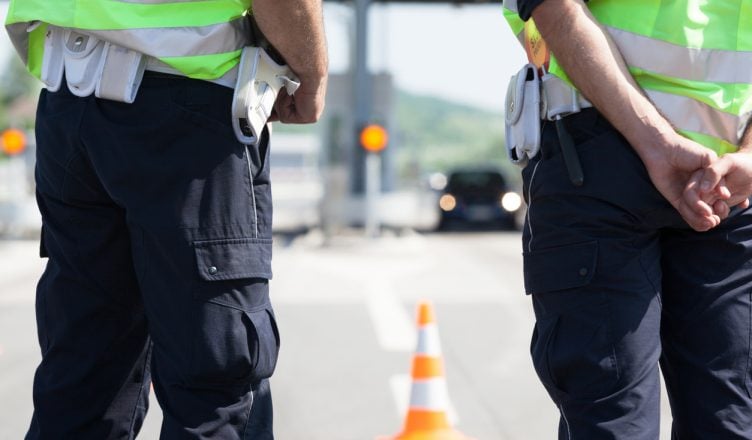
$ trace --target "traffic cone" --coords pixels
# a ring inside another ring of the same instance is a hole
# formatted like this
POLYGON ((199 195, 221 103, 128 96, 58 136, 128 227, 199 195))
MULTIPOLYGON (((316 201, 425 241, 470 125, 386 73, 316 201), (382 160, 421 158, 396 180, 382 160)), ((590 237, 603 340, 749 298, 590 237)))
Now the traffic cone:
POLYGON ((444 376, 444 370, 437 325, 433 308, 430 302, 424 301, 418 305, 418 334, 417 347, 412 363, 412 382, 409 406, 405 420, 403 431, 396 436, 388 437, 379 437, 379 440, 473 440, 455 430, 451 426, 447 415, 449 403, 448 393, 444 376))

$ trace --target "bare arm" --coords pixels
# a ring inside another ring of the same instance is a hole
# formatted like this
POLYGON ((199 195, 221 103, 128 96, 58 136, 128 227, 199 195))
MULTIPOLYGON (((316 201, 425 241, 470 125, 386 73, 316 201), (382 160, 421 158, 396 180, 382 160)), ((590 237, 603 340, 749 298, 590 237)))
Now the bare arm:
POLYGON ((630 74, 620 53, 607 32, 594 19, 582 0, 546 0, 533 11, 533 18, 544 39, 572 81, 579 89, 628 141, 642 159, 656 188, 680 213, 690 226, 698 230, 705 230, 717 225, 721 221, 704 201, 691 206, 681 196, 691 175, 697 169, 707 167, 716 156, 712 151, 679 135, 643 93, 630 74))
POLYGON ((267 39, 282 56, 301 81, 301 85, 293 97, 281 92, 275 106, 276 115, 281 122, 298 123, 308 123, 317 121, 323 112, 328 70, 328 56, 324 31, 321 0, 253 0, 253 14, 259 27, 267 39))

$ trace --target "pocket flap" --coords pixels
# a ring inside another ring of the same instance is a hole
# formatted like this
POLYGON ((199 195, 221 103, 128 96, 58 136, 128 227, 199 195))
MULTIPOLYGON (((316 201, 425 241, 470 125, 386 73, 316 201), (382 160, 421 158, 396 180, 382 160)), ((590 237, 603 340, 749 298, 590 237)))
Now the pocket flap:
POLYGON ((204 280, 209 281, 251 278, 257 278, 272 279, 271 267, 272 245, 272 239, 230 239, 199 241, 194 242, 194 247, 199 276, 204 280))
POLYGON ((586 242, 538 250, 524 254, 524 279, 526 292, 530 294, 569 289, 586 285, 590 282, 595 272, 597 260, 598 245, 597 241, 586 242))

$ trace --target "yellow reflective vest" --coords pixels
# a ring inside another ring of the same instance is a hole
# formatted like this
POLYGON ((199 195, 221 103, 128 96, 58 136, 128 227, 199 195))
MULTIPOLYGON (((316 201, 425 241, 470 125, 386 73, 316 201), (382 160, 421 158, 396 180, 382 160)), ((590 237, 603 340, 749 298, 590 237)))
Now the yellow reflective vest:
MULTIPOLYGON (((736 150, 741 136, 752 113, 752 0, 589 0, 588 6, 593 15, 607 30, 617 45, 635 79, 655 105, 677 129, 683 135, 713 149, 720 154, 736 150)), ((513 31, 524 45, 525 41, 524 24, 517 14, 517 0, 504 0, 505 16, 513 31)), ((549 72, 569 82, 565 73, 552 53, 549 72)))
POLYGON ((250 28, 245 15, 251 6, 251 0, 215 0, 193 1, 167 0, 11 0, 6 21, 6 27, 16 49, 32 73, 39 78, 44 51, 45 34, 48 25, 77 29, 104 40, 158 59, 186 76, 199 79, 218 79, 239 63, 241 49, 250 44, 250 28))

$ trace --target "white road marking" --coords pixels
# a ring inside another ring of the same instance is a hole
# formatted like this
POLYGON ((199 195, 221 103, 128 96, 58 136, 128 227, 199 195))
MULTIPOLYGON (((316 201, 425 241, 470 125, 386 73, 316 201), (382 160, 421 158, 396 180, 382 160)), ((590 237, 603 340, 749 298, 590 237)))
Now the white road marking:
POLYGON ((399 301, 388 284, 382 280, 369 280, 366 289, 366 298, 368 309, 378 341, 383 350, 395 352, 409 352, 415 350, 417 338, 415 326, 404 307, 399 301))
POLYGON ((397 412, 400 417, 405 417, 408 407, 411 384, 411 379, 409 374, 399 374, 390 376, 390 386, 394 399, 397 412))

